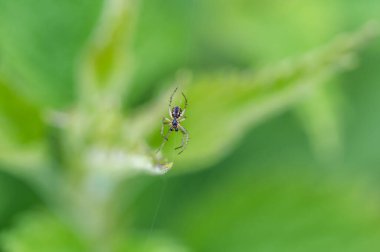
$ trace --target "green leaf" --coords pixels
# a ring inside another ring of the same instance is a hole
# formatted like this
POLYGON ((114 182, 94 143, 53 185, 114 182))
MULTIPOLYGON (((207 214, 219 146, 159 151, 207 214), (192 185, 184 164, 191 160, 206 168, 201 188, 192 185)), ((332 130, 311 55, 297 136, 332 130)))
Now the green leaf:
POLYGON ((77 58, 91 30, 98 13, 102 0, 60 1, 38 0, 34 1, 24 0, 17 1, 9 0, 1 0, 0 5, 0 61, 7 78, 17 90, 37 103, 44 105, 55 106, 67 105, 74 97, 74 75, 77 58))
MULTIPOLYGON (((196 47, 199 37, 198 31, 200 28, 199 20, 201 19, 198 3, 197 1, 179 1, 175 0, 159 1, 149 1, 142 0, 139 5, 139 11, 136 26, 136 33, 133 40, 133 53, 135 57, 132 81, 134 85, 131 88, 124 102, 127 107, 133 107, 153 97, 159 91, 160 87, 159 83, 184 65, 189 64, 189 62, 196 54, 201 53, 200 48, 196 47)), ((203 60, 201 64, 205 64, 203 60)))
POLYGON ((241 167, 236 167, 236 173, 231 172, 216 183, 210 180, 211 185, 206 186, 206 191, 199 193, 198 197, 190 197, 190 204, 185 201, 179 203, 180 207, 176 208, 176 214, 167 219, 168 225, 173 234, 184 239, 185 244, 192 244, 192 249, 196 251, 340 251, 376 251, 380 249, 380 231, 378 227, 380 223, 379 207, 376 194, 369 193, 373 188, 365 187, 365 180, 345 177, 340 180, 312 172, 305 171, 306 166, 299 169, 283 165, 269 171, 252 172, 253 166, 248 164, 245 168, 246 172, 241 173, 241 167))
MULTIPOLYGON (((0 237, 1 244, 0 248, 7 252, 33 252, 37 251, 41 252, 60 251, 80 252, 87 251, 124 251, 148 251, 153 252, 166 251, 187 252, 187 249, 172 238, 163 234, 152 234, 147 237, 146 235, 140 236, 133 234, 125 235, 125 232, 119 232, 105 233, 104 236, 95 241, 87 240, 83 238, 83 233, 77 231, 55 216, 44 212, 33 212, 24 215, 18 219, 16 225, 9 230, 2 233, 0 237)), ((91 233, 95 230, 89 230, 91 233)))
MULTIPOLYGON (((241 72, 233 71, 226 71, 222 73, 212 75, 208 74, 196 78, 186 87, 182 87, 189 100, 189 106, 186 114, 188 118, 183 124, 188 130, 190 134, 190 142, 186 151, 179 157, 172 151, 173 147, 180 144, 180 139, 173 138, 165 148, 165 155, 176 161, 176 165, 192 170, 206 166, 215 162, 233 149, 248 129, 264 120, 285 110, 306 98, 308 94, 314 92, 315 88, 324 83, 333 75, 352 66, 353 58, 364 43, 377 34, 377 28, 374 24, 369 24, 359 31, 352 34, 341 36, 329 44, 303 56, 298 59, 285 61, 277 66, 271 67, 255 73, 248 71, 241 72)), ((161 141, 159 135, 159 130, 151 125, 157 125, 160 117, 167 114, 167 105, 171 90, 150 106, 139 111, 131 126, 134 135, 154 133, 154 145, 158 146, 161 141)))
MULTIPOLYGON (((20 213, 35 206, 36 204, 40 204, 41 200, 37 196, 34 190, 31 190, 31 187, 27 185, 20 180, 6 174, 0 171, 0 228, 2 229, 6 226, 13 223, 15 217, 16 219, 20 213)), ((0 169, 2 169, 4 165, 0 165, 0 169)))
POLYGON ((6 81, 0 79, 0 117, 7 121, 7 124, 2 123, 0 128, 6 127, 10 132, 9 132, 12 136, 16 138, 18 142, 25 143, 29 143, 35 141, 40 141, 42 137, 44 132, 44 127, 41 112, 39 108, 21 96, 10 87, 6 81))
POLYGON ((186 252, 191 251, 185 247, 172 237, 167 234, 158 232, 159 233, 152 233, 148 235, 145 232, 139 235, 135 233, 131 233, 128 238, 124 237, 120 237, 120 241, 118 245, 116 242, 113 251, 122 252, 128 251, 139 252, 159 252, 163 251, 168 252, 186 252))
POLYGON ((11 88, 7 81, 0 78, 0 162, 3 164, 2 169, 7 168, 11 173, 16 174, 23 170, 26 171, 30 171, 39 166, 41 166, 42 161, 45 156, 44 148, 44 144, 46 129, 43 121, 41 109, 11 88))
POLYGON ((85 244, 79 239, 77 234, 68 226, 54 216, 41 212, 35 212, 24 216, 17 221, 17 225, 10 230, 2 234, 1 239, 1 246, 4 251, 11 252, 33 252, 37 251, 41 252, 60 251, 68 251, 77 252, 89 251, 85 244))
POLYGON ((336 86, 330 85, 328 86, 323 86, 316 90, 315 94, 298 108, 296 112, 309 137, 312 146, 317 157, 322 161, 337 161, 341 158, 343 151, 343 144, 342 119, 340 102, 342 101, 340 91, 336 86))
POLYGON ((89 102, 93 105, 102 107, 106 106, 115 109, 120 106, 121 101, 123 94, 127 89, 131 71, 132 63, 131 65, 132 56, 130 50, 130 42, 132 38, 133 32, 132 33, 136 12, 136 6, 135 1, 111 0, 105 2, 100 19, 82 57, 78 74, 79 80, 80 102, 89 102))
POLYGON ((273 2, 258 2, 241 0, 237 0, 232 3, 224 0, 210 0, 201 4, 201 15, 198 19, 202 22, 197 32, 202 34, 202 46, 206 49, 203 54, 198 56, 206 60, 211 55, 218 55, 222 59, 231 59, 242 64, 252 63, 275 62, 284 57, 291 55, 299 54, 324 42, 336 32, 339 19, 342 7, 338 6, 336 1, 327 4, 323 1, 319 1, 305 2, 301 0, 296 0, 290 3, 285 3, 281 6, 274 5, 273 2))

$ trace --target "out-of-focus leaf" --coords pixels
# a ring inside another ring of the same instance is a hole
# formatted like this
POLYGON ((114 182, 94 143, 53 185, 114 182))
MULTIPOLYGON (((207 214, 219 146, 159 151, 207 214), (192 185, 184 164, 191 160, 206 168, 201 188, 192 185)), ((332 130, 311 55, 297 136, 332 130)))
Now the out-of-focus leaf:
POLYGON ((16 92, 9 87, 6 82, 0 79, 0 115, 8 124, 3 123, 0 125, 0 129, 7 128, 9 133, 19 142, 25 143, 29 143, 35 141, 40 141, 43 135, 44 131, 44 126, 42 121, 40 109, 33 104, 22 97, 16 92))
POLYGON ((207 1, 199 1, 201 6, 197 30, 203 47, 202 55, 196 55, 204 60, 216 55, 246 64, 274 62, 290 55, 298 55, 307 50, 321 44, 337 32, 338 21, 341 11, 336 1, 318 1, 306 2, 299 0, 278 4, 280 2, 265 2, 237 0, 232 3, 225 0, 211 0, 207 1))
MULTIPOLYGON (((327 78, 346 68, 351 66, 352 60, 358 50, 365 42, 376 34, 377 27, 370 24, 358 32, 340 37, 331 43, 313 52, 309 53, 297 60, 286 61, 276 67, 269 68, 257 73, 245 72, 228 72, 195 78, 189 86, 184 89, 189 101, 189 106, 186 112, 188 118, 183 124, 188 130, 191 136, 188 148, 180 157, 173 157, 177 163, 190 169, 201 168, 221 158, 224 154, 229 152, 243 135, 248 128, 273 115, 287 109, 292 105, 302 100, 319 85, 325 82, 327 78)), ((171 91, 166 93, 163 97, 145 110, 141 109, 135 119, 130 122, 131 133, 137 136, 151 133, 153 129, 156 137, 156 145, 159 145, 159 130, 151 125, 156 125, 160 117, 167 114, 163 109, 168 102, 171 91)), ((165 153, 170 153, 175 144, 179 145, 177 138, 175 141, 169 141, 165 153)))
POLYGON ((33 213, 26 215, 19 219, 15 227, 1 235, 1 248, 7 252, 34 252, 68 251, 77 252, 89 251, 85 243, 80 240, 75 232, 71 230, 71 228, 55 217, 45 213, 33 213))
POLYGON ((311 145, 313 146, 316 156, 323 161, 338 161, 343 152, 342 127, 342 117, 339 105, 341 100, 339 96, 340 91, 330 87, 336 87, 334 86, 323 86, 316 90, 315 94, 311 96, 309 100, 299 106, 297 110, 297 113, 310 139, 311 145))
MULTIPOLYGON (((195 251, 247 251, 247 247, 251 251, 360 251, 375 251, 380 249, 379 210, 380 206, 375 196, 368 193, 371 189, 363 186, 365 182, 360 179, 350 183, 347 177, 343 180, 330 180, 324 176, 318 176, 314 173, 309 174, 303 169, 298 170, 287 166, 283 166, 273 172, 254 173, 250 172, 227 176, 212 185, 198 198, 192 198, 189 204, 185 204, 176 209, 176 213, 183 213, 175 216, 168 220, 173 233, 183 238, 183 242, 190 244, 195 251)), ((252 171, 252 165, 248 165, 246 171, 252 171)))
POLYGON ((6 166, 11 173, 16 174, 25 169, 30 171, 40 165, 44 157, 44 144, 43 144, 46 131, 43 121, 41 110, 36 106, 13 90, 7 83, 6 81, 0 79, 0 162, 4 164, 3 168, 6 166))
MULTIPOLYGON (((305 137, 291 112, 265 123, 249 134, 242 145, 231 155, 206 170, 184 176, 167 176, 168 181, 153 230, 163 229, 195 251, 291 251, 322 251, 332 248, 332 251, 372 251, 380 246, 379 237, 380 207, 376 191, 377 181, 357 174, 352 175, 348 170, 326 169, 315 163, 305 137)), ((142 193, 132 206, 136 218, 135 225, 144 230, 149 230, 163 185, 161 179, 156 179, 156 183, 142 193)))
POLYGON ((120 237, 120 243, 115 248, 114 252, 123 252, 127 251, 136 252, 186 252, 191 251, 170 236, 166 234, 162 233, 155 233, 143 233, 139 235, 134 234, 130 234, 129 237, 120 237))
MULTIPOLYGON (((39 203, 40 201, 32 190, 27 186, 20 181, 0 171, 0 230, 6 225, 11 224, 14 219, 20 212, 25 210, 39 203)), ((1 170, 3 168, 1 164, 0 166, 1 170)))
POLYGON ((170 0, 162 1, 140 0, 139 12, 136 25, 136 34, 133 41, 133 52, 135 56, 134 65, 134 70, 132 78, 133 86, 131 86, 125 101, 126 105, 132 107, 150 98, 154 97, 160 88, 159 83, 185 65, 189 63, 189 59, 199 50, 194 50, 194 41, 197 37, 196 30, 198 26, 198 16, 197 1, 184 1, 170 0))
POLYGON ((345 164, 352 169, 362 172, 369 172, 375 178, 379 178, 373 174, 379 174, 380 161, 378 145, 380 141, 380 131, 378 130, 380 123, 380 108, 379 104, 380 90, 380 76, 378 73, 378 67, 380 64, 380 50, 379 43, 372 45, 371 51, 365 51, 362 63, 357 70, 344 76, 344 81, 348 87, 345 89, 346 101, 345 107, 346 109, 344 129, 345 149, 345 164))
POLYGON ((18 219, 17 224, 9 230, 4 232, 0 236, 0 248, 7 252, 30 252, 71 251, 75 252, 92 251, 124 252, 126 251, 157 252, 161 251, 174 252, 184 252, 189 251, 173 239, 162 234, 152 234, 140 236, 135 235, 127 237, 125 232, 113 233, 109 238, 107 234, 95 241, 87 240, 81 235, 81 232, 74 231, 72 226, 69 226, 54 216, 43 212, 33 212, 25 215, 18 219))
POLYGON ((130 82, 131 65, 132 54, 130 48, 130 42, 132 38, 137 5, 137 1, 112 0, 106 1, 98 24, 82 56, 78 76, 80 98, 74 108, 66 113, 52 112, 50 116, 51 122, 61 130, 63 142, 64 157, 69 161, 65 164, 70 168, 85 170, 91 180, 97 181, 99 179, 113 185, 117 184, 116 181, 134 173, 133 170, 143 170, 162 174, 170 165, 159 165, 153 161, 149 149, 142 142, 124 138, 124 130, 122 109, 122 100, 130 82))
POLYGON ((102 0, 64 1, 54 2, 47 0, 38 0, 34 1, 24 0, 17 1, 9 0, 1 0, 0 5, 0 60, 7 78, 17 90, 38 104, 59 106, 66 105, 73 100, 74 94, 73 83, 77 57, 92 28, 94 21, 97 16, 102 0))
POLYGON ((132 64, 130 64, 132 59, 130 48, 130 42, 132 38, 132 32, 135 19, 137 5, 136 1, 114 0, 105 1, 100 19, 81 59, 80 70, 78 74, 80 94, 80 102, 87 102, 90 100, 92 105, 111 107, 116 105, 120 106, 121 100, 123 93, 126 89, 130 76, 132 64))

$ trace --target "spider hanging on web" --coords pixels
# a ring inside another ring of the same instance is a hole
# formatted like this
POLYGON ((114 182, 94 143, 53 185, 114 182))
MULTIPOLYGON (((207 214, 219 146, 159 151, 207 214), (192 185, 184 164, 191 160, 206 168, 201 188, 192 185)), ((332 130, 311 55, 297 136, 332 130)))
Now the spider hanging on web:
POLYGON ((176 132, 180 131, 183 134, 182 141, 181 145, 175 148, 175 150, 181 149, 179 153, 177 154, 181 154, 185 149, 188 143, 189 139, 189 135, 187 131, 180 123, 186 119, 184 115, 188 104, 187 99, 183 92, 182 93, 183 98, 184 96, 185 104, 183 110, 178 106, 174 106, 172 109, 172 101, 175 94, 178 88, 177 86, 170 97, 169 104, 169 114, 171 119, 164 117, 163 117, 162 121, 161 134, 163 138, 163 142, 157 152, 161 150, 164 145, 168 140, 169 135, 174 131, 176 132), (164 129, 165 125, 169 125, 169 129, 165 136, 164 134, 164 129))

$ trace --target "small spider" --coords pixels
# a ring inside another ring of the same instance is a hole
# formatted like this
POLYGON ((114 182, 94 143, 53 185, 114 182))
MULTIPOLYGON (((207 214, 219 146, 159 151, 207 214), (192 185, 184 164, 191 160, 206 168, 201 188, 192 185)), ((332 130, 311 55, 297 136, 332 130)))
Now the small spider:
POLYGON ((173 92, 170 98, 169 103, 169 114, 171 119, 169 119, 165 117, 163 117, 162 121, 161 134, 163 138, 163 142, 158 150, 159 151, 161 150, 164 145, 168 140, 168 136, 169 136, 171 132, 180 130, 183 135, 182 141, 181 145, 175 148, 175 150, 182 149, 178 154, 181 154, 185 149, 188 143, 189 139, 189 135, 187 131, 180 123, 186 119, 184 115, 188 104, 187 99, 183 92, 182 93, 183 96, 185 101, 184 109, 183 110, 178 106, 176 106, 172 108, 172 99, 178 88, 178 86, 173 92), (164 127, 165 125, 169 125, 169 130, 165 136, 164 134, 164 127))

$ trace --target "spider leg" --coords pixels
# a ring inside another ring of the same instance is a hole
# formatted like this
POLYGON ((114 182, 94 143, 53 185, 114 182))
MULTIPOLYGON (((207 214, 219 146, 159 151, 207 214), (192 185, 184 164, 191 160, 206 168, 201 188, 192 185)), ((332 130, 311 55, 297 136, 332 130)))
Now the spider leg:
POLYGON ((185 116, 184 115, 186 110, 185 108, 181 113, 181 117, 180 115, 181 118, 185 116))
POLYGON ((173 119, 171 107, 169 105, 169 114, 172 119, 173 119))
POLYGON ((167 118, 163 117, 162 119, 162 123, 161 132, 162 137, 164 137, 164 126, 168 124, 170 124, 171 120, 167 118))
POLYGON ((171 106, 174 95, 176 92, 178 88, 179 87, 176 87, 172 94, 171 94, 169 102, 169 109, 171 109, 171 106))
POLYGON ((168 140, 168 138, 170 134, 170 133, 173 131, 169 129, 169 130, 165 136, 163 136, 163 141, 162 143, 156 152, 157 153, 160 151, 168 140))
POLYGON ((171 95, 169 101, 169 107, 168 109, 170 117, 173 119, 172 112, 172 102, 174 95, 176 92, 178 88, 177 86, 171 95))
POLYGON ((182 143, 181 145, 175 148, 175 150, 179 149, 183 148, 182 149, 178 154, 178 155, 182 153, 185 149, 188 143, 189 139, 189 135, 185 128, 180 125, 178 127, 182 133, 183 134, 182 143))
POLYGON ((187 107, 188 103, 187 99, 184 93, 182 91, 182 96, 184 97, 185 103, 184 107, 183 112, 184 113, 187 107))

